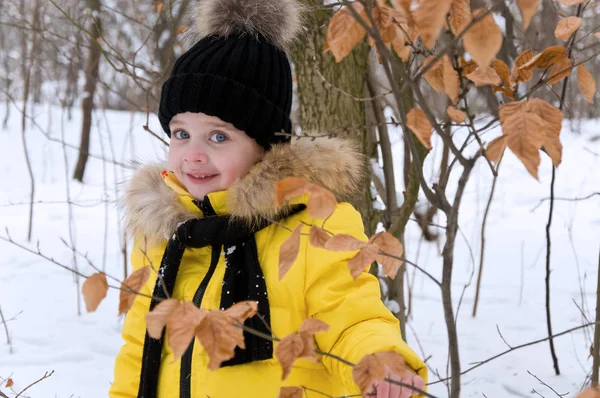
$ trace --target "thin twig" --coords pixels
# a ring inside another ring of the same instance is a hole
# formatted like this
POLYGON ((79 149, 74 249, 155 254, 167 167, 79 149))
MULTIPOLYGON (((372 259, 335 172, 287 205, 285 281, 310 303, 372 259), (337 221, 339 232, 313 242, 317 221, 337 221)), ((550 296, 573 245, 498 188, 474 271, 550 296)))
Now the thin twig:
POLYGON ((54 370, 53 369, 50 373, 46 372, 45 373, 41 378, 35 381, 26 387, 19 393, 17 394, 15 398, 17 398, 20 396, 27 390, 31 387, 46 379, 52 376, 54 372, 54 370))
POLYGON ((543 385, 551 390, 560 398, 561 398, 569 394, 568 392, 563 394, 558 393, 556 390, 546 383, 540 379, 535 375, 528 370, 527 371, 528 375, 529 374, 537 380, 543 385))
POLYGON ((584 197, 566 198, 561 198, 557 197, 551 198, 544 198, 540 199, 540 203, 534 207, 531 211, 533 212, 543 204, 543 202, 550 200, 559 201, 583 201, 591 198, 595 196, 600 196, 600 192, 594 192, 584 197))
POLYGON ((1 322, 4 326, 5 331, 6 335, 6 340, 9 347, 9 351, 11 355, 13 352, 13 347, 11 342, 10 335, 7 325, 7 321, 5 319, 2 311, 0 306, 0 318, 1 322))

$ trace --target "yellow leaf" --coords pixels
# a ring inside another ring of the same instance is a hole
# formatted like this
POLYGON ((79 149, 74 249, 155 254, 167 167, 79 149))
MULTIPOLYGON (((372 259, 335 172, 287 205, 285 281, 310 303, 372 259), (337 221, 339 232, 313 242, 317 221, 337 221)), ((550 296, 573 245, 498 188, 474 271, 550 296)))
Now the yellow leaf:
POLYGON ((376 244, 368 244, 358 252, 347 264, 349 270, 353 279, 356 279, 361 273, 365 271, 366 267, 370 266, 375 260, 379 249, 376 244))
POLYGON ((82 287, 82 292, 86 307, 87 312, 94 312, 98 307, 101 301, 106 297, 108 289, 108 285, 105 273, 95 273, 86 279, 82 287))
POLYGON ((305 344, 303 339, 297 333, 292 333, 281 340, 277 345, 275 351, 275 356, 281 366, 283 371, 282 376, 282 380, 286 379, 290 373, 293 364, 296 360, 303 353, 305 344))
POLYGON ((419 6, 413 13, 413 18, 417 29, 422 39, 424 44, 428 49, 432 49, 434 46, 445 21, 446 15, 449 12, 452 0, 421 0, 419 6))
POLYGON ((575 31, 581 27, 582 23, 582 19, 578 17, 574 16, 570 16, 559 21, 555 30, 555 37, 563 41, 567 41, 575 31))
POLYGON ((487 147, 485 151, 486 156, 492 163, 498 164, 500 161, 504 153, 507 146, 507 136, 503 135, 503 136, 498 137, 490 142, 487 147))
POLYGON ((529 62, 533 58, 533 54, 531 50, 526 50, 517 57, 514 62, 514 67, 511 75, 511 79, 519 83, 529 81, 532 77, 532 69, 520 69, 521 66, 529 62))
POLYGON ((532 18, 538 10, 541 0, 517 0, 517 3, 521 12, 522 17, 522 21, 523 31, 527 30, 527 28, 532 18))
POLYGON ((444 91, 450 98, 453 104, 457 104, 460 87, 460 81, 459 76, 456 70, 454 69, 449 57, 447 55, 443 57, 443 69, 444 87, 444 91))
POLYGON ((217 370, 220 366, 222 362, 233 358, 236 345, 245 350, 243 330, 233 325, 231 318, 222 311, 209 311, 204 318, 196 328, 195 335, 198 340, 204 348, 209 358, 208 368, 212 370, 217 370))
POLYGON ((573 63, 570 58, 563 58, 561 61, 554 65, 552 69, 549 74, 548 82, 547 83, 551 85, 559 82, 568 76, 569 76, 572 70, 573 63))
POLYGON ((587 0, 559 0, 562 4, 566 6, 570 6, 577 5, 582 3, 587 0))
POLYGON ((470 80, 474 82, 476 86, 485 86, 489 85, 493 86, 497 86, 501 84, 502 80, 496 71, 490 67, 484 68, 486 69, 479 68, 466 76, 470 80))
POLYGON ((281 387, 280 391, 277 397, 278 398, 304 398, 303 389, 299 387, 295 386, 291 386, 293 387, 281 387))
POLYGON ((400 258, 403 256, 404 250, 402 245, 399 240, 389 233, 387 232, 381 232, 371 237, 370 242, 376 245, 383 254, 377 254, 376 259, 382 266, 384 274, 390 278, 394 279, 403 262, 400 258))
POLYGON ((145 317, 147 329, 149 336, 155 339, 160 339, 162 336, 162 332, 167 323, 167 319, 180 304, 179 300, 173 299, 168 299, 161 302, 151 311, 147 313, 145 317))
POLYGON ((407 117, 407 126, 417 137, 426 149, 431 149, 431 136, 433 127, 427 118, 423 111, 417 108, 413 108, 408 112, 407 117))
POLYGON ((119 305, 119 316, 129 310, 133 304, 137 295, 142 287, 147 281, 150 275, 151 268, 149 266, 145 266, 134 271, 121 285, 119 305))
POLYGON ((404 358, 398 353, 390 351, 366 355, 354 366, 352 374, 353 379, 363 394, 366 394, 374 382, 382 381, 386 376, 386 367, 395 374, 402 375, 406 369, 404 358))
MULTIPOLYGON (((495 57, 501 47, 503 39, 502 31, 496 23, 491 13, 490 13, 470 28, 463 37, 463 42, 465 50, 469 53, 480 68, 486 68, 495 57)), ((486 12, 486 9, 481 8, 473 11, 473 17, 476 18, 486 12)))
POLYGON ((168 344, 173 352, 174 360, 179 359, 187 349, 193 340, 197 326, 203 321, 206 316, 206 310, 197 308, 192 302, 183 302, 176 306, 168 317, 166 325, 167 331, 168 344))
POLYGON ((279 280, 281 280, 290 269, 295 262, 297 258, 299 252, 300 246, 300 241, 302 226, 302 224, 296 227, 288 239, 282 244, 280 249, 279 266, 279 280))
MULTIPOLYGON (((366 31, 356 20, 353 16, 348 7, 344 7, 334 14, 328 27, 326 44, 328 49, 333 53, 337 62, 341 62, 366 35, 366 31)), ((350 5, 361 17, 364 20, 368 20, 363 6, 360 2, 355 2, 350 5)))
POLYGON ((471 20, 471 9, 469 0, 452 0, 449 19, 450 27, 455 36, 461 33, 464 27, 468 25, 471 20))
POLYGON ((577 76, 579 88, 586 99, 588 103, 593 103, 594 96, 596 92, 596 82, 594 78, 590 72, 586 69, 584 64, 579 64, 578 68, 577 76))
POLYGON ((309 233, 309 243, 314 247, 320 248, 324 248, 326 243, 330 239, 330 235, 322 229, 316 226, 312 226, 309 233))
POLYGON ((450 106, 447 109, 447 111, 448 115, 453 122, 457 123, 461 123, 465 120, 467 116, 466 113, 460 110, 450 106))
POLYGON ((327 241, 324 246, 325 249, 333 251, 350 251, 359 250, 366 246, 367 243, 358 239, 351 235, 347 234, 336 234, 327 241))

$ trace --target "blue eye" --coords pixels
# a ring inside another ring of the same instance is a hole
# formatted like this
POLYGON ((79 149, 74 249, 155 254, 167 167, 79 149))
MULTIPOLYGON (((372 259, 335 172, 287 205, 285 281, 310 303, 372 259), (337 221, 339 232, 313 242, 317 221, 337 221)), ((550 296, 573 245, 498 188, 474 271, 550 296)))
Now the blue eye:
POLYGON ((224 133, 216 132, 211 135, 210 140, 214 142, 220 143, 224 142, 229 139, 228 138, 224 133))
POLYGON ((183 130, 178 130, 174 132, 173 135, 176 139, 189 139, 190 137, 189 133, 183 130))

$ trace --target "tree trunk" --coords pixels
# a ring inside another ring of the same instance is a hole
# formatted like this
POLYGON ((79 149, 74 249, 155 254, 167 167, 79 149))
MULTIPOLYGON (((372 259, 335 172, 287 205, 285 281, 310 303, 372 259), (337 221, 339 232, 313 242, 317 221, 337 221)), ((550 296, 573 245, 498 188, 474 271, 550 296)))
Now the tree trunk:
MULTIPOLYGON (((364 87, 369 49, 366 43, 359 44, 342 62, 336 63, 332 53, 322 54, 328 25, 331 18, 331 10, 316 10, 307 13, 305 20, 306 33, 304 45, 295 47, 291 53, 294 64, 297 83, 297 94, 300 110, 299 114, 300 124, 304 132, 321 132, 332 133, 345 132, 358 141, 364 154, 367 144, 365 122, 365 102, 351 97, 363 97, 364 87)), ((370 189, 370 180, 365 179, 364 186, 359 189, 360 194, 350 202, 361 212, 365 226, 370 226, 372 217, 372 199, 370 189)), ((304 4, 311 8, 322 7, 322 0, 303 0, 304 4)), ((365 161, 365 170, 370 167, 365 161)))
POLYGON ((81 141, 79 155, 73 178, 82 183, 89 152, 90 140, 90 132, 92 120, 92 114, 94 106, 94 99, 98 78, 100 57, 101 53, 98 40, 101 36, 102 32, 101 22, 99 18, 100 8, 100 0, 87 0, 87 4, 92 13, 93 18, 89 29, 93 36, 89 38, 90 50, 86 71, 86 80, 84 88, 84 98, 82 102, 82 122, 81 141))

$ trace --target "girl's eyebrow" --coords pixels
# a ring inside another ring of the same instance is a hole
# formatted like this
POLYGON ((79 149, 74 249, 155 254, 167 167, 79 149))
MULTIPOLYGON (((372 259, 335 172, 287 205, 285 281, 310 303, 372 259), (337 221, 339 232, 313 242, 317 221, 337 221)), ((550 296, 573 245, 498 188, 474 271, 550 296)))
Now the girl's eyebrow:
POLYGON ((184 127, 185 125, 184 123, 177 120, 171 120, 170 125, 171 127, 175 127, 180 126, 184 127))

